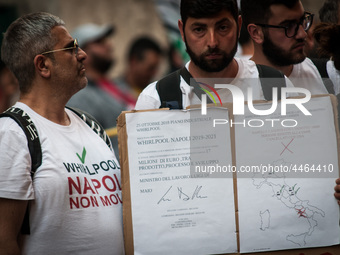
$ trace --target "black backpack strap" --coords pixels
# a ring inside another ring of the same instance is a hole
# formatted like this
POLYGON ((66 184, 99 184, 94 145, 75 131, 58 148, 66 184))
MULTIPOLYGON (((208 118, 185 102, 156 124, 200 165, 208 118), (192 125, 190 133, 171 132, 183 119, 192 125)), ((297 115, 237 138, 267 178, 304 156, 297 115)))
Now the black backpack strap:
POLYGON ((286 82, 284 74, 278 70, 268 66, 257 64, 256 65, 258 70, 264 97, 267 101, 272 101, 272 91, 273 87, 278 88, 278 100, 282 99, 281 98, 281 89, 282 87, 286 87, 286 82), (269 78, 277 78, 275 79, 267 79, 269 78))
POLYGON ((105 130, 102 126, 94 117, 87 113, 79 109, 73 108, 67 106, 65 107, 73 112, 83 120, 95 133, 101 137, 110 149, 111 150, 113 151, 113 148, 110 140, 108 136, 105 131, 105 130))
MULTIPOLYGON (((200 97, 201 99, 201 95, 206 93, 201 89, 201 88, 199 84, 196 81, 185 67, 182 67, 180 70, 180 74, 186 82, 188 84, 193 87, 193 91, 199 99, 200 97)), ((207 96, 207 103, 212 103, 212 101, 209 96, 208 98, 207 96)))
POLYGON ((320 59, 315 58, 311 58, 311 60, 313 63, 317 68, 322 78, 329 78, 329 75, 328 74, 326 65, 329 60, 329 59, 324 58, 320 59))
MULTIPOLYGON (((200 87, 186 68, 187 67, 182 67, 182 68, 166 76, 160 80, 156 84, 156 89, 160 97, 161 104, 160 108, 183 109, 182 94, 180 87, 180 77, 182 76, 188 85, 193 87, 194 91, 198 98, 201 98, 201 96, 204 92, 200 87)), ((211 99, 207 96, 207 102, 212 103, 211 99)))
POLYGON ((161 104, 160 108, 181 109, 183 109, 182 96, 182 92, 180 88, 180 69, 176 71, 172 73, 171 73, 158 81, 156 84, 156 89, 159 95, 161 104))
POLYGON ((15 107, 11 107, 0 115, 0 117, 9 117, 16 121, 19 126, 21 127, 25 134, 27 138, 28 146, 31 157, 32 164, 31 167, 31 176, 33 177, 34 174, 38 167, 41 165, 42 161, 42 154, 41 149, 40 142, 37 130, 33 122, 30 118, 28 114, 21 109, 15 107))
POLYGON ((317 68, 320 74, 323 79, 324 86, 325 86, 329 94, 335 94, 333 82, 330 79, 327 70, 327 62, 330 60, 325 58, 319 59, 315 58, 311 58, 312 61, 317 68))
MULTIPOLYGON (((42 163, 42 154, 40 142, 37 130, 33 122, 30 118, 28 114, 21 109, 15 107, 11 107, 6 111, 1 114, 0 113, 0 117, 9 117, 13 119, 21 127, 25 134, 27 138, 29 152, 31 157, 31 176, 32 178, 37 169, 42 163)), ((30 234, 29 215, 29 204, 28 204, 21 229, 21 234, 30 234)))

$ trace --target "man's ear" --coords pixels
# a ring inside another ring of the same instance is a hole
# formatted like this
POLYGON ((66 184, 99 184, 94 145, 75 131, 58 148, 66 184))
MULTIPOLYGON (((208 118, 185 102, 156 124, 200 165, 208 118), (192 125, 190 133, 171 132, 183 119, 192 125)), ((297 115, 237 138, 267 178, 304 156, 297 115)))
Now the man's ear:
POLYGON ((264 40, 264 38, 263 29, 261 27, 254 24, 249 24, 247 28, 251 38, 257 44, 262 44, 264 40))
POLYGON ((45 78, 49 78, 51 74, 50 71, 51 64, 51 60, 48 58, 42 55, 36 55, 34 59, 34 64, 36 72, 41 76, 45 78))
POLYGON ((182 40, 185 41, 184 36, 184 26, 182 20, 178 20, 178 27, 181 34, 182 40))

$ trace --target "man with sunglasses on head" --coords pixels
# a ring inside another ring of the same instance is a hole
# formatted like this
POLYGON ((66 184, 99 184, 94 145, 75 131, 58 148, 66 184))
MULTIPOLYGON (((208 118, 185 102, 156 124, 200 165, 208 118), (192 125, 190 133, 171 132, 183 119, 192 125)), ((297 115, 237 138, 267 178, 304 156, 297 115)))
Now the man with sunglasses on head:
POLYGON ((243 21, 254 43, 254 54, 251 59, 256 63, 270 66, 283 72, 293 83, 295 87, 302 87, 307 89, 313 94, 327 94, 334 91, 333 86, 326 88, 323 82, 320 74, 317 68, 311 60, 307 58, 304 52, 304 48, 306 43, 307 31, 311 28, 313 21, 313 14, 305 11, 300 0, 241 0, 241 9, 243 21))
POLYGON ((1 51, 2 59, 19 81, 21 95, 15 109, 21 112, 24 117, 28 118, 29 125, 21 128, 14 119, 7 117, 0 117, 0 255, 14 254, 124 254, 120 184, 120 168, 113 151, 76 113, 65 107, 69 99, 76 93, 87 85, 84 63, 87 56, 68 32, 63 21, 57 17, 47 13, 32 13, 21 17, 12 23, 4 35, 1 51), (33 140, 39 137, 42 157, 41 163, 32 176, 34 167, 31 155, 30 141, 23 131, 29 130, 33 140))

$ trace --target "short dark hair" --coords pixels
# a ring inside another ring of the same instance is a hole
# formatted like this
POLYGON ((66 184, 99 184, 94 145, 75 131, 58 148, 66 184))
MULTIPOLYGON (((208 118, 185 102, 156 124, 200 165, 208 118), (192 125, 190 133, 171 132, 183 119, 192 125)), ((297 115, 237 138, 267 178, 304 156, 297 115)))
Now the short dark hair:
POLYGON ((324 22, 337 24, 339 20, 339 4, 340 0, 326 0, 321 8, 320 7, 319 13, 319 17, 321 22, 324 22))
POLYGON ((322 22, 315 27, 313 32, 316 40, 318 44, 318 51, 321 55, 325 55, 333 58, 335 68, 340 71, 340 50, 339 46, 340 42, 340 25, 339 25, 332 23, 326 23, 322 22))
POLYGON ((254 23, 266 23, 271 16, 272 14, 270 10, 271 5, 277 5, 281 4, 285 6, 290 9, 294 7, 296 3, 297 3, 301 0, 241 0, 241 8, 242 18, 245 26, 247 27, 249 24, 254 23))
POLYGON ((138 59, 139 60, 143 60, 145 51, 151 50, 152 51, 160 55, 162 55, 162 50, 158 43, 152 39, 148 37, 140 37, 136 39, 135 39, 131 45, 128 55, 128 59, 130 60, 134 58, 138 59))
POLYGON ((183 23, 183 28, 186 22, 189 17, 196 18, 200 18, 213 17, 217 14, 224 10, 228 11, 232 14, 237 24, 238 17, 238 13, 239 13, 236 0, 182 0, 180 7, 181 19, 183 23))

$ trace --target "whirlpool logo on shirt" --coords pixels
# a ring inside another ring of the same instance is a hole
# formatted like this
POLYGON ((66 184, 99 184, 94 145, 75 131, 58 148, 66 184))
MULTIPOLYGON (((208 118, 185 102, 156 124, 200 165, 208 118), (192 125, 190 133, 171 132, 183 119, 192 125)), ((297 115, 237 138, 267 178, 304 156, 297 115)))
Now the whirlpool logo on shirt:
POLYGON ((74 154, 78 158, 72 163, 63 163, 68 176, 67 176, 69 199, 69 205, 70 209, 78 209, 98 207, 106 207, 120 205, 122 204, 121 188, 120 183, 120 169, 119 165, 114 158, 107 160, 103 159, 97 162, 90 164, 87 160, 88 153, 85 147, 74 154))

